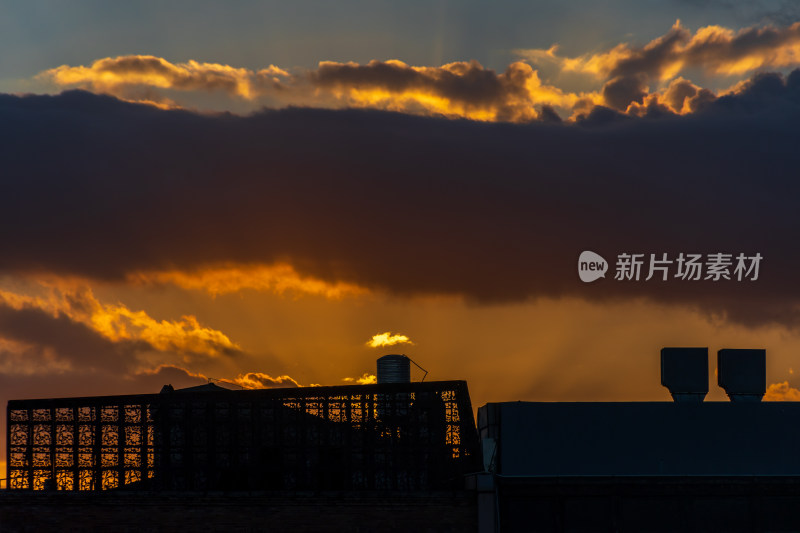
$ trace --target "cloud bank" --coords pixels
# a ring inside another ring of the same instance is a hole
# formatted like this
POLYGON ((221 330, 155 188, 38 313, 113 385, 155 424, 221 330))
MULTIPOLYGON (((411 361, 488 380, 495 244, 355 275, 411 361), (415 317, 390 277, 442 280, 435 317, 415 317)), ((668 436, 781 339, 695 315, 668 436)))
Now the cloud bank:
POLYGON ((735 85, 727 91, 717 91, 694 84, 686 76, 702 71, 703 76, 736 82, 746 75, 766 69, 783 69, 800 65, 800 22, 785 26, 752 26, 737 31, 712 24, 692 32, 677 22, 668 32, 641 46, 623 42, 607 50, 570 57, 560 55, 557 43, 548 49, 522 49, 514 51, 522 60, 513 62, 501 73, 473 61, 458 61, 439 66, 412 66, 398 60, 372 60, 366 64, 321 61, 316 69, 286 69, 273 65, 257 70, 199 61, 173 62, 156 56, 134 55, 101 58, 86 66, 63 65, 40 73, 38 79, 59 88, 77 88, 168 108, 180 107, 186 93, 219 94, 236 100, 274 107, 293 105, 330 108, 352 107, 387 110, 414 114, 486 121, 519 122, 583 117, 598 105, 637 115, 656 104, 673 113, 695 112, 700 104, 741 88, 735 85), (584 90, 567 90, 557 85, 561 74, 583 74, 589 81, 584 90), (540 78, 540 67, 555 71, 554 80, 540 78))
MULTIPOLYGON (((741 86, 738 92, 706 102, 695 113, 679 116, 654 104, 636 118, 599 106, 575 124, 535 122, 524 125, 445 120, 366 110, 291 109, 261 112, 247 117, 162 110, 77 91, 54 96, 0 96, 0 156, 4 163, 4 202, 0 214, 4 251, 0 268, 9 272, 124 280, 146 273, 213 271, 221 265, 288 265, 302 278, 404 295, 449 294, 480 302, 507 302, 539 297, 574 296, 591 300, 641 298, 696 307, 747 323, 797 323, 800 293, 795 290, 800 254, 793 243, 800 226, 796 213, 798 153, 796 126, 800 117, 800 71, 789 75, 761 74, 741 86), (760 253, 764 258, 757 282, 618 282, 608 279, 587 286, 578 281, 575 261, 585 248, 611 259, 619 253, 760 253)), ((674 88, 689 96, 691 87, 674 88)))

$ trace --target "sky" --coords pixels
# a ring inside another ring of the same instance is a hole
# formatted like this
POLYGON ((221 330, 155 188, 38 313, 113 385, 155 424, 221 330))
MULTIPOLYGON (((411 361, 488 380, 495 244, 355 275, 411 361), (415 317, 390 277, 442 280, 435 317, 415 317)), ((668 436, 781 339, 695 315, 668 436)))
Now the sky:
POLYGON ((0 399, 159 392, 162 385, 189 386, 213 379, 248 388, 370 383, 380 355, 404 352, 429 372, 427 380, 466 379, 475 408, 490 401, 669 401, 669 392, 660 385, 660 348, 667 346, 708 346, 712 401, 726 399, 714 380, 718 348, 766 348, 769 400, 800 400, 800 334, 798 171, 800 167, 800 9, 792 2, 670 1, 598 2, 126 2, 0 2, 0 399), (578 260, 588 250, 605 264, 602 278, 582 282, 578 260))

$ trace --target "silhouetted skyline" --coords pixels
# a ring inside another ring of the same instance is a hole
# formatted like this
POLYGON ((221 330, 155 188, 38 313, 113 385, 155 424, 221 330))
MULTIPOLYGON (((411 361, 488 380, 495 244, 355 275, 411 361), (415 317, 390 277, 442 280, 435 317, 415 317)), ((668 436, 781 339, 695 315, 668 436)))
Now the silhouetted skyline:
MULTIPOLYGON (((85 2, 9 6, 0 21, 0 185, 0 399, 141 393, 170 383, 180 388, 222 379, 248 387, 301 387, 374 382, 374 359, 390 346, 412 357, 434 380, 467 379, 476 406, 491 401, 628 401, 668 399, 653 352, 662 346, 757 347, 768 350, 766 400, 800 399, 797 356, 800 351, 796 197, 800 108, 800 13, 780 0, 733 7, 729 2, 666 1, 654 7, 622 0, 602 6, 592 2, 415 3, 343 4, 302 10, 274 2, 188 5, 144 2, 116 6, 85 2), (576 268, 585 250, 607 260, 605 276, 583 283, 576 268), (622 257, 643 260, 640 279, 616 270, 622 257), (677 276, 690 257, 702 258, 703 276, 677 276)), ((707 400, 723 400, 725 392, 714 386, 707 400)))

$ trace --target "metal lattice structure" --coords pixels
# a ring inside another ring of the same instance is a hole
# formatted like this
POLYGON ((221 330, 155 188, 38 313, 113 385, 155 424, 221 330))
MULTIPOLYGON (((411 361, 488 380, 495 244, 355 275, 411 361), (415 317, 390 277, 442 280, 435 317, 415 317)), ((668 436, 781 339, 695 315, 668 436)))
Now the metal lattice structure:
POLYGON ((439 382, 238 391, 220 390, 187 390, 161 394, 10 401, 8 405, 8 489, 106 490, 110 489, 215 490, 329 490, 385 489, 405 490, 463 487, 462 475, 479 468, 477 435, 466 381, 439 382))

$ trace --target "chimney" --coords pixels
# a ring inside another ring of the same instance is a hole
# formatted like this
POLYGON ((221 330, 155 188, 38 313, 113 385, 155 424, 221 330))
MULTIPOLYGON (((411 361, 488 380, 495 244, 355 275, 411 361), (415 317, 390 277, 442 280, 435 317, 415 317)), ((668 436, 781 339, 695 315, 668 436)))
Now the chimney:
POLYGON ((726 392, 732 402, 760 402, 766 391, 766 351, 762 349, 720 349, 718 353, 718 383, 726 392))
POLYGON ((708 348, 682 348, 666 347, 661 349, 661 382, 670 392, 675 402, 684 403, 702 403, 708 392, 708 348))

